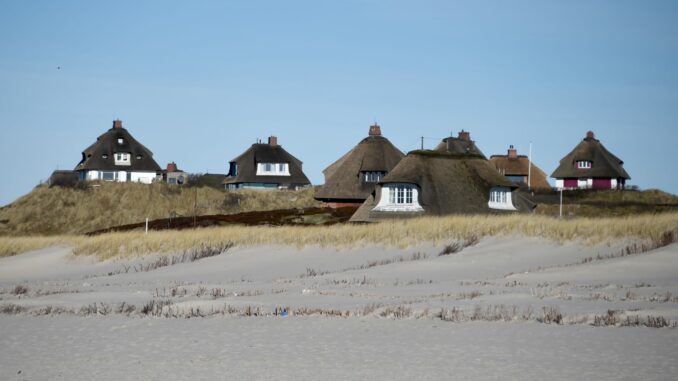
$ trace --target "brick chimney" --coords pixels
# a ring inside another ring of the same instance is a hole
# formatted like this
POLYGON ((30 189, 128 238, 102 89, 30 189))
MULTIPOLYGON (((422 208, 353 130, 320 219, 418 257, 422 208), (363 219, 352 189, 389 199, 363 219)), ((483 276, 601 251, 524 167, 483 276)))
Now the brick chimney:
POLYGON ((458 134, 458 139, 464 141, 470 141, 470 133, 462 129, 458 134))
POLYGON ((268 143, 269 145, 274 147, 278 145, 277 137, 275 136, 270 136, 268 139, 268 143))
POLYGON ((172 162, 167 164, 167 172, 169 173, 178 171, 177 170, 177 166, 175 162, 172 162))
POLYGON ((375 123, 369 127, 369 136, 381 136, 381 131, 380 126, 376 123, 375 123))
POLYGON ((122 128, 122 121, 118 119, 117 119, 113 121, 113 128, 122 128))
POLYGON ((588 131, 586 134, 586 139, 594 139, 595 137, 595 135, 593 131, 588 131))
POLYGON ((515 146, 511 145, 510 146, 508 150, 508 158, 512 158, 513 159, 517 158, 517 150, 513 147, 515 146))

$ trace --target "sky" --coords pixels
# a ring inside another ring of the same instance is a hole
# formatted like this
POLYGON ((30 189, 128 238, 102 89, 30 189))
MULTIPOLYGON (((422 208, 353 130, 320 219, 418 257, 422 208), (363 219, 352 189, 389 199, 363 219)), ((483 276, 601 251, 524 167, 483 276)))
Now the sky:
POLYGON ((632 179, 626 184, 678 193, 678 173, 674 163, 678 132, 678 1, 482 1, 114 1, 0 1, 0 159, 4 164, 4 181, 0 182, 0 205, 6 205, 47 179, 54 169, 74 169, 83 151, 118 118, 136 139, 153 151, 155 160, 163 167, 172 160, 188 172, 226 173, 228 163, 257 140, 276 135, 281 146, 303 161, 303 170, 314 184, 323 184, 322 170, 367 136, 369 125, 377 121, 384 135, 404 152, 418 148, 423 135, 426 148, 432 148, 444 137, 465 129, 485 155, 504 154, 511 143, 524 155, 532 142, 533 162, 550 175, 560 161, 591 129, 609 150, 622 159, 632 179))

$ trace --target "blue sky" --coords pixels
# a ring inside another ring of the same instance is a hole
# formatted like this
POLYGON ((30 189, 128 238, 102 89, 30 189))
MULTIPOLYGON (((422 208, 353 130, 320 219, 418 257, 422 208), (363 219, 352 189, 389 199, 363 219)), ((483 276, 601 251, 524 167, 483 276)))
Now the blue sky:
POLYGON ((635 185, 678 193, 674 153, 678 138, 678 2, 672 1, 584 1, 244 1, 146 2, 128 1, 0 1, 0 159, 5 164, 0 189, 0 206, 11 202, 49 176, 53 169, 73 169, 85 148, 118 117, 136 138, 151 149, 161 167, 171 160, 190 172, 225 173, 228 163, 257 139, 277 134, 280 144, 304 162, 304 171, 314 184, 322 184, 322 170, 366 136, 369 125, 377 120, 386 136, 403 151, 416 149, 423 134, 430 149, 441 138, 465 128, 486 155, 504 153, 510 143, 526 154, 532 140, 534 162, 550 175, 564 156, 592 129, 610 151, 623 159, 635 185))

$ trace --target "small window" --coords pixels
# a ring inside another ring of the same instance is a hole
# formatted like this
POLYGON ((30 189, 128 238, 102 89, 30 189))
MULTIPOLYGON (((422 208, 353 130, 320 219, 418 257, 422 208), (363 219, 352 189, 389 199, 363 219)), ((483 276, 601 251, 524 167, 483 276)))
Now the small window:
POLYGON ((282 163, 278 164, 278 171, 281 172, 281 173, 286 171, 286 164, 282 163))
POLYGON ((269 163, 265 163, 264 166, 264 171, 267 172, 272 172, 273 170, 273 164, 269 163))
POLYGON ((106 154, 102 154, 102 158, 105 159, 109 158, 108 157, 108 155, 106 154))
POLYGON ((378 182, 382 179, 385 174, 385 172, 374 171, 371 171, 367 172, 363 172, 363 181, 366 183, 374 183, 378 182))
POLYGON ((137 154, 136 157, 137 161, 138 160, 142 159, 142 155, 141 154, 137 154))
POLYGON ((592 162, 590 161, 577 161, 577 168, 580 169, 588 169, 592 168, 592 162))
POLYGON ((125 142, 124 141, 123 138, 118 138, 117 141, 118 144, 121 145, 125 142))
POLYGON ((130 160, 130 154, 128 153, 115 153, 115 165, 131 165, 130 160))

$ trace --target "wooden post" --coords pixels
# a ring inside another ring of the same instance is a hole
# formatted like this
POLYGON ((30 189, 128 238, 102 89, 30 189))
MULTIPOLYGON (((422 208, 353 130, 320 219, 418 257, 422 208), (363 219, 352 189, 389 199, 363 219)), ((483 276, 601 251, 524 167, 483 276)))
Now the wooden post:
POLYGON ((562 205, 563 199, 563 189, 561 186, 560 193, 560 201, 559 214, 559 218, 562 218, 563 208, 563 203, 562 205))
POLYGON ((149 219, 150 218, 146 217, 145 222, 145 234, 148 234, 148 229, 149 219))
POLYGON ((528 190, 531 190, 531 178, 532 152, 532 142, 530 142, 529 147, 528 166, 528 190))

